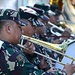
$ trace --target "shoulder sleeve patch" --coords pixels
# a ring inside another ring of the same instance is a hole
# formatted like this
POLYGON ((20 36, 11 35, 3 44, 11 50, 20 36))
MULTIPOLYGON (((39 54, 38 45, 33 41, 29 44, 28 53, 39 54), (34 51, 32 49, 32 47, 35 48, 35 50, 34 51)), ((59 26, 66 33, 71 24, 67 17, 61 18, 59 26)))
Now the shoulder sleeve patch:
POLYGON ((0 40, 0 50, 2 46, 2 45, 4 42, 0 40))
POLYGON ((16 58, 17 58, 18 61, 23 61, 23 56, 19 54, 16 58))

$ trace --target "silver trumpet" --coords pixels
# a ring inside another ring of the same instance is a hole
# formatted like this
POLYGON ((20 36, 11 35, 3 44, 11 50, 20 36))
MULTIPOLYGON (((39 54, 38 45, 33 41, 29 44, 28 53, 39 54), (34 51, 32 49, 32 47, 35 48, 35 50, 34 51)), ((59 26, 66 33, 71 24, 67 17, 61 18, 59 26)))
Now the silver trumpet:
MULTIPOLYGON (((59 27, 49 21, 48 24, 52 26, 50 29, 51 33, 52 33, 57 36, 62 36, 62 34, 64 31, 65 30, 61 27, 59 27)), ((71 34, 71 37, 74 37, 75 35, 73 34, 71 34)))

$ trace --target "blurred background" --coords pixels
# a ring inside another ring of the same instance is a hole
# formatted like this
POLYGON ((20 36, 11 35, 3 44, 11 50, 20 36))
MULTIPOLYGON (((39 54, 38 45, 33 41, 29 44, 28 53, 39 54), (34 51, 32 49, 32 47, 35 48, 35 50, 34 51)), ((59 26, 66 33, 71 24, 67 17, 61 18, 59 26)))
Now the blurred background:
POLYGON ((9 8, 19 10, 17 9, 21 6, 28 6, 26 5, 31 6, 32 6, 36 3, 40 2, 41 4, 41 2, 45 3, 49 3, 49 0, 0 0, 0 8, 6 9, 9 8))

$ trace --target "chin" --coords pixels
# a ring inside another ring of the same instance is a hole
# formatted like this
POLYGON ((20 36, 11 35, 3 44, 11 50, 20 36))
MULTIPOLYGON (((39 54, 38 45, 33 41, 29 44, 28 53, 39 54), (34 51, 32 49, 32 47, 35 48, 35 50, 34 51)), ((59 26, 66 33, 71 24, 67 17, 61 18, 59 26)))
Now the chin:
POLYGON ((20 43, 20 39, 19 41, 16 41, 15 44, 16 45, 20 43))

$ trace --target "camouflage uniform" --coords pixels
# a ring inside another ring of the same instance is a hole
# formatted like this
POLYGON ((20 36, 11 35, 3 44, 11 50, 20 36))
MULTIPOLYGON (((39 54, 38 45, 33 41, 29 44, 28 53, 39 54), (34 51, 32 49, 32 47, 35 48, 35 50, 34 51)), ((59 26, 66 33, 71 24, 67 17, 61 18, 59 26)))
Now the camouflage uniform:
POLYGON ((48 73, 43 71, 36 68, 36 66, 35 66, 29 62, 25 56, 20 48, 9 43, 5 41, 1 41, 0 39, 0 75, 54 75, 52 73, 48 73))
MULTIPOLYGON (((5 41, 1 41, 0 39, 0 75, 55 75, 52 73, 45 72, 36 68, 36 66, 35 66, 29 62, 23 53, 21 49, 17 46, 15 46, 5 41)), ((56 75, 57 75, 60 73, 56 72, 56 75)), ((60 74, 61 75, 64 75, 62 74, 64 73, 60 74)))

